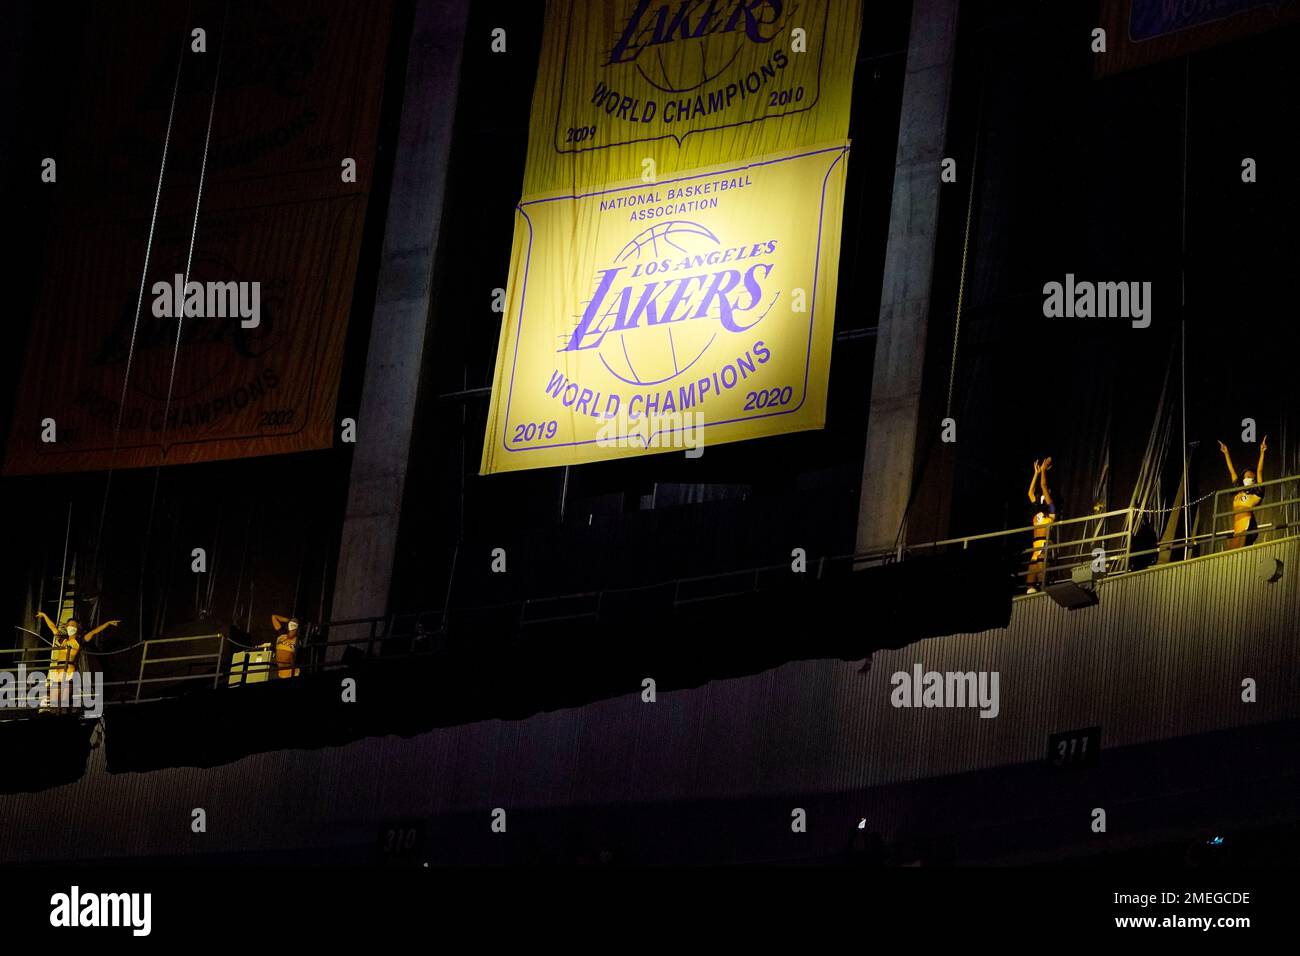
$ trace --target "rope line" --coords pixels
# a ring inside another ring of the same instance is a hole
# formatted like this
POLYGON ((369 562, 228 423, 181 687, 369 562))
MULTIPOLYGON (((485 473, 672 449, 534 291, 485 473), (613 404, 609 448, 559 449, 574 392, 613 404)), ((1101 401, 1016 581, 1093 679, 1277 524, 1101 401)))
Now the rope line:
MULTIPOLYGON (((951 410, 955 379, 961 314, 963 306, 965 277, 976 179, 975 173, 977 165, 985 94, 987 87, 986 78, 987 60, 981 73, 981 84, 976 129, 972 145, 970 179, 970 186, 960 269, 947 404, 947 417, 951 417, 951 410)), ((931 429, 931 440, 927 445, 920 464, 912 473, 909 495, 904 507, 894 542, 893 549, 896 555, 900 552, 910 513, 920 487, 921 479, 938 435, 931 429)))
MULTIPOLYGON (((1183 465, 1182 496, 1185 502, 1189 490, 1188 479, 1186 374, 1187 359, 1186 346, 1186 299, 1187 211, 1187 189, 1188 137, 1190 106, 1190 53, 1185 59, 1184 113, 1182 164, 1180 279, 1181 397, 1182 461, 1183 465)), ((1185 509, 1183 513, 1185 539, 1190 539, 1190 511, 1185 509)), ((1184 558, 1188 557, 1188 549, 1185 549, 1184 558)))
POLYGON ((60 582, 56 619, 61 616, 66 593, 66 586, 67 559, 70 537, 72 506, 71 499, 68 506, 68 511, 65 528, 65 537, 61 567, 60 582))
POLYGON ((973 211, 973 203, 977 181, 976 175, 984 102, 984 93, 985 85, 982 83, 974 142, 972 148, 969 190, 959 274, 959 280, 947 397, 946 417, 952 417, 952 406, 957 368, 958 352, 968 259, 968 251, 973 211))
MULTIPOLYGON (((212 126, 224 52, 224 38, 228 20, 229 6, 227 2, 223 21, 203 148, 194 212, 182 286, 182 291, 188 286, 192 265, 209 153, 212 126)), ((145 534, 141 570, 139 611, 141 618, 137 628, 143 633, 143 603, 144 577, 147 572, 149 555, 162 468, 161 459, 155 470, 145 534)), ((165 439, 183 329, 184 308, 177 317, 177 327, 161 426, 158 440, 161 453, 165 454, 165 439)))
MULTIPOLYGON (((173 125, 181 75, 190 36, 188 28, 183 35, 180 55, 177 62, 160 167, 151 217, 135 313, 132 326, 121 396, 114 432, 114 436, 91 564, 96 582, 99 577, 99 559, 116 457, 120 442, 120 432, 127 399, 129 382, 134 358, 137 335, 155 232, 173 125)), ((192 11, 192 3, 186 17, 187 25, 192 11)))
MULTIPOLYGON (((1136 513, 1157 515, 1168 514, 1177 510, 1183 505, 1174 505, 1168 508, 1137 508, 1133 509, 1136 513)), ((1187 509, 1191 509, 1210 498, 1219 493, 1223 489, 1216 489, 1192 501, 1185 506, 1187 509)))
MULTIPOLYGON (((211 133, 224 53, 224 39, 228 22, 229 6, 227 2, 223 21, 206 129, 193 220, 186 261, 184 286, 188 284, 192 263, 209 153, 211 133)), ((177 318, 177 332, 174 346, 160 435, 160 445, 166 433, 183 325, 184 309, 177 318)))

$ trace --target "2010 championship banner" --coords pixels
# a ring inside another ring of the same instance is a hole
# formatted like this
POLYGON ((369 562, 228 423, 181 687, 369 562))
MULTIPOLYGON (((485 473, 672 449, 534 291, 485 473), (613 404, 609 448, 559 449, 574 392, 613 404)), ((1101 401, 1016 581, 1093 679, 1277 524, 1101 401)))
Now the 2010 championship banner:
POLYGON ((824 427, 847 152, 849 101, 862 11, 856 1, 712 0, 692 4, 662 0, 550 0, 532 112, 524 198, 519 205, 482 469, 486 473, 564 465, 824 427))

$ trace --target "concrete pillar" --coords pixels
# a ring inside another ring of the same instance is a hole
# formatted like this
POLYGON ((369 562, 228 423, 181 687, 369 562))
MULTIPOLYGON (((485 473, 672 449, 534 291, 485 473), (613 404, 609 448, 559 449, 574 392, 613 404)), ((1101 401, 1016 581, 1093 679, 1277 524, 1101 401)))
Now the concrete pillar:
POLYGON ((883 280, 856 542, 858 552, 893 548, 905 515, 914 476, 935 243, 939 216, 940 164, 943 157, 957 33, 958 0, 914 0, 903 92, 895 174, 883 280))
MULTIPOLYGON (((385 615, 387 611, 430 304, 433 266, 438 243, 469 0, 419 0, 416 4, 370 340, 358 419, 347 506, 337 566, 331 619, 337 621, 385 615)), ((364 636, 364 630, 345 633, 340 628, 330 639, 364 636)))

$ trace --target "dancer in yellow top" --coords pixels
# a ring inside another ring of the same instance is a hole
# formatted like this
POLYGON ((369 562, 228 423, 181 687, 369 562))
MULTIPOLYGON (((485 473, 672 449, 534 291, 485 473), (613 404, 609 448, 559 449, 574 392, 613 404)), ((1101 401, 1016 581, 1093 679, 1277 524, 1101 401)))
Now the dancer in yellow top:
POLYGON ((70 680, 75 670, 76 659, 82 646, 92 640, 100 633, 110 627, 115 627, 121 624, 120 620, 109 621, 99 626, 82 637, 80 625, 76 618, 71 619, 62 627, 57 626, 53 620, 43 611, 37 611, 37 617, 44 622, 53 634, 53 643, 47 679, 51 682, 60 682, 70 680))
POLYGON ((1031 504, 1033 531, 1033 547, 1027 575, 1027 593, 1035 593, 1044 583, 1046 567, 1046 555, 1049 527, 1056 519, 1056 510, 1047 483, 1047 471, 1051 468, 1052 458, 1047 456, 1042 462, 1034 461, 1034 471, 1028 491, 1028 497, 1031 504), (1036 484, 1041 494, 1034 493, 1036 484))
MULTIPOLYGON (((1256 530, 1258 526, 1253 511, 1263 500, 1265 491, 1257 486, 1263 479, 1264 461, 1267 448, 1267 434, 1261 441, 1256 471, 1247 470, 1242 474, 1240 490, 1233 497, 1233 513, 1232 522, 1234 534, 1225 547, 1230 550, 1253 544, 1257 537, 1256 530)), ((1238 479, 1228 450, 1224 442, 1218 441, 1219 448, 1225 459, 1232 483, 1236 486, 1238 479)))
POLYGON ((285 679, 299 676, 300 669, 294 666, 299 632, 299 621, 295 618, 291 618, 276 614, 271 614, 272 623, 277 635, 275 643, 276 673, 278 678, 285 679))

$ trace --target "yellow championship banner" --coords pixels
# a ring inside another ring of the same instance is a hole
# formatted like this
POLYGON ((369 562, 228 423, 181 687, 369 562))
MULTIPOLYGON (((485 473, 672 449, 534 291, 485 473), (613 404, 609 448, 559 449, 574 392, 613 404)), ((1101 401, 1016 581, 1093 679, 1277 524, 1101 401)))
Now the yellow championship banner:
POLYGON ((861 0, 549 0, 532 110, 523 199, 519 205, 482 467, 488 473, 580 463, 824 427, 853 77, 861 24, 861 0))
POLYGON ((641 176, 646 161, 654 164, 658 178, 738 158, 752 157, 847 138, 853 72, 861 27, 861 0, 548 0, 542 50, 530 121, 530 146, 523 191, 526 195, 641 176))
POLYGON ((526 197, 518 208, 511 273, 482 468, 487 473, 579 463, 824 427, 847 147, 842 141, 694 171, 653 184, 636 181, 593 190, 526 197))
POLYGON ((149 17, 123 18, 108 5, 91 12, 102 55, 84 65, 85 111, 68 131, 79 172, 57 187, 68 207, 49 234, 3 467, 6 476, 192 463, 329 448, 339 428, 335 410, 375 156, 391 4, 356 5, 339 0, 283 0, 274 4, 234 4, 224 34, 219 19, 209 25, 210 54, 186 53, 177 83, 177 57, 192 25, 185 5, 155 2, 149 17), (339 172, 343 155, 355 160, 361 174, 348 181, 339 172), (225 58, 219 85, 214 71, 218 54, 225 58), (132 57, 109 55, 130 46, 132 57))
POLYGON ((334 410, 357 255, 364 220, 365 196, 345 196, 251 210, 219 210, 205 216, 187 284, 184 280, 193 219, 186 215, 158 219, 139 317, 140 268, 151 223, 146 220, 100 222, 95 229, 73 233, 51 250, 47 268, 52 279, 42 287, 17 404, 25 427, 10 437, 5 474, 30 474, 198 462, 328 447, 335 431, 334 410), (42 442, 39 426, 44 418, 57 424, 57 441, 42 442), (256 275, 258 285, 238 281, 256 275))

